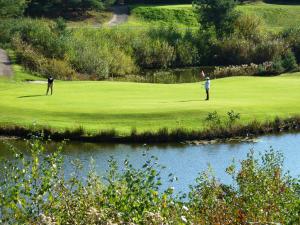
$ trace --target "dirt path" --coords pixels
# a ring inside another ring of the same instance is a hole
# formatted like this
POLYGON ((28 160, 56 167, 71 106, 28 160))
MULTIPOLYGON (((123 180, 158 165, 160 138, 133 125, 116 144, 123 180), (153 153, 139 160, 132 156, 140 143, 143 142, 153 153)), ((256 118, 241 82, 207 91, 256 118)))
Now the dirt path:
POLYGON ((0 49, 0 76, 12 76, 13 74, 13 72, 10 61, 6 52, 2 49, 0 49))
POLYGON ((114 26, 119 25, 126 22, 128 20, 129 12, 128 6, 115 6, 111 9, 113 9, 114 14, 112 19, 108 22, 108 26, 114 26))

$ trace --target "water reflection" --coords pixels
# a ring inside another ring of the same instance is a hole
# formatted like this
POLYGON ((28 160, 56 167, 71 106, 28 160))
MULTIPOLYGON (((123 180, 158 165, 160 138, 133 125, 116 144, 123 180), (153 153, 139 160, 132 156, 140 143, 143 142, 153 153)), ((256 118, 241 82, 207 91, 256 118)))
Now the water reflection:
MULTIPOLYGON (((300 164, 298 163, 300 159, 300 134, 287 134, 279 136, 267 136, 261 137, 257 143, 226 143, 205 145, 195 146, 179 144, 167 145, 137 145, 115 144, 103 144, 81 143, 72 142, 66 145, 63 154, 66 159, 65 166, 66 174, 74 172, 70 162, 75 159, 80 159, 84 166, 81 174, 86 174, 89 169, 89 164, 92 158, 94 159, 97 172, 103 176, 108 167, 108 161, 112 155, 121 166, 126 157, 136 167, 141 167, 148 157, 152 155, 157 156, 160 164, 166 166, 166 170, 161 174, 166 181, 168 173, 174 173, 179 179, 176 183, 172 184, 178 191, 188 191, 188 185, 193 184, 199 172, 204 171, 210 164, 213 168, 218 178, 223 182, 230 183, 232 179, 225 172, 226 167, 231 163, 233 159, 237 162, 245 158, 250 149, 253 148, 256 154, 263 152, 273 146, 275 150, 281 151, 285 158, 284 170, 289 170, 294 177, 300 175, 300 164), (147 152, 147 156, 143 156, 143 152, 147 152)), ((7 146, 0 141, 0 156, 8 158, 12 156, 7 149, 7 146)), ((24 149, 24 141, 16 140, 9 140, 8 143, 18 147, 20 149, 24 149)), ((52 150, 55 146, 52 143, 52 150)))
POLYGON ((214 71, 214 67, 193 67, 189 68, 178 69, 158 70, 152 69, 140 71, 140 75, 136 76, 137 75, 130 75, 124 78, 125 77, 119 77, 112 79, 115 80, 120 80, 136 82, 158 83, 172 84, 175 83, 190 83, 202 81, 204 78, 199 74, 202 70, 206 73, 205 74, 212 77, 213 71, 214 71))

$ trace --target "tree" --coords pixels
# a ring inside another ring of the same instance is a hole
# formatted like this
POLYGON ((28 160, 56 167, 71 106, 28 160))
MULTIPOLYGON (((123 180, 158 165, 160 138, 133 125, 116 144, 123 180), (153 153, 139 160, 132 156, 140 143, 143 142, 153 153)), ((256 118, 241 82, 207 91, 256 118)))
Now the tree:
POLYGON ((199 21, 201 25, 204 30, 210 30, 211 28, 215 29, 218 38, 221 38, 225 36, 228 36, 233 33, 234 29, 234 23, 238 16, 238 12, 234 10, 237 3, 235 0, 195 0, 196 11, 197 10, 199 14, 199 21))
POLYGON ((1 18, 16 17, 22 16, 27 5, 27 0, 0 0, 0 16, 1 18))
POLYGON ((71 12, 82 13, 83 13, 87 10, 97 10, 102 9, 104 8, 104 4, 102 0, 67 0, 69 1, 63 0, 31 0, 26 11, 29 15, 39 16, 43 15, 44 16, 48 16, 52 17, 63 16, 71 12))

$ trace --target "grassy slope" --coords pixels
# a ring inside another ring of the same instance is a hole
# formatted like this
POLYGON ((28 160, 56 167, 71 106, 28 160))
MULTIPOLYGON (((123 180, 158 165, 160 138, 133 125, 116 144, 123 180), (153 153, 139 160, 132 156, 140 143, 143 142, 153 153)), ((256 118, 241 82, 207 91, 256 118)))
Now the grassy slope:
MULTIPOLYGON (((155 130, 163 127, 174 128, 181 127, 199 129, 203 124, 203 120, 207 113, 215 110, 224 115, 231 109, 241 113, 243 122, 255 119, 262 120, 270 119, 275 116, 286 117, 300 112, 300 73, 269 78, 255 77, 240 77, 212 80, 212 100, 208 102, 204 101, 204 90, 200 83, 167 85, 163 84, 143 84, 135 83, 78 81, 70 82, 57 81, 54 88, 55 94, 51 96, 44 96, 45 90, 45 84, 30 84, 22 82, 0 80, 0 124, 12 124, 31 125, 35 122, 40 125, 46 125, 57 128, 76 128, 81 126, 89 130, 95 130, 115 128, 124 133, 129 132, 132 127, 136 127, 138 131, 147 130, 155 130)), ((17 71, 17 78, 22 71, 17 71)), ((25 75, 21 74, 24 80, 25 75)))
POLYGON ((283 5, 273 4, 260 3, 256 4, 248 4, 241 6, 237 8, 242 11, 244 13, 254 14, 258 16, 263 19, 267 27, 268 28, 276 31, 285 28, 299 26, 300 24, 300 5, 283 5))
MULTIPOLYGON (((256 15, 264 20, 265 24, 268 29, 276 31, 289 27, 299 26, 300 22, 300 5, 282 5, 276 4, 258 3, 253 4, 247 4, 238 6, 238 10, 244 13, 256 15)), ((150 20, 145 20, 141 17, 143 10, 150 19, 151 13, 147 13, 152 7, 152 13, 156 12, 158 13, 162 10, 180 10, 178 9, 190 10, 192 13, 192 5, 176 5, 154 6, 148 6, 138 5, 136 6, 132 6, 132 15, 129 19, 128 25, 134 25, 136 26, 141 25, 145 26, 151 24, 150 20)), ((188 26, 187 24, 183 24, 176 19, 172 22, 177 23, 181 26, 188 26)), ((170 18, 165 18, 165 21, 169 21, 170 18)), ((191 24, 192 28, 196 24, 191 24)), ((159 23, 157 22, 151 22, 154 23, 159 23)), ((155 15, 152 16, 155 18, 155 15)))

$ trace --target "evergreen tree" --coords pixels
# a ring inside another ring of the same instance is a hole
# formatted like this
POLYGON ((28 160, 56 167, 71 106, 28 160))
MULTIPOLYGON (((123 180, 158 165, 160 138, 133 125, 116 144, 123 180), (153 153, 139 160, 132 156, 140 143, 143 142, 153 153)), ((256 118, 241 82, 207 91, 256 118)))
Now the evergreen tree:
POLYGON ((234 23, 238 16, 238 13, 234 10, 237 3, 235 0, 195 0, 196 8, 199 14, 199 21, 201 25, 203 30, 210 30, 211 28, 215 29, 218 38, 225 37, 223 36, 228 36, 233 33, 234 29, 234 23))

